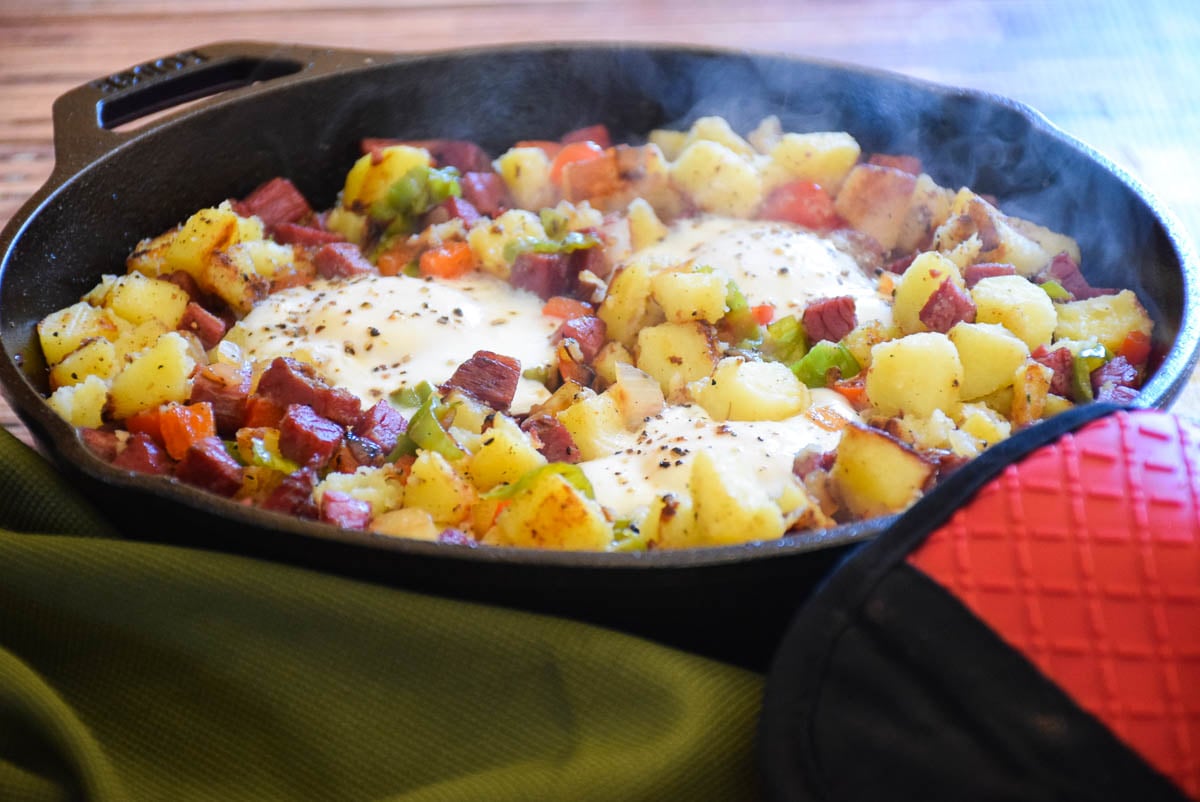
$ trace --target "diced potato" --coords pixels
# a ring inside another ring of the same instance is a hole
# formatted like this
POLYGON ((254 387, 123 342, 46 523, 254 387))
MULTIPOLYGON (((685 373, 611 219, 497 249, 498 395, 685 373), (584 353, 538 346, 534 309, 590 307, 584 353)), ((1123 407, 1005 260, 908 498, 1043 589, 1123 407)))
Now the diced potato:
POLYGON ((634 260, 618 271, 610 283, 608 292, 597 313, 605 323, 608 338, 630 348, 634 346, 639 330, 661 319, 661 308, 651 304, 653 268, 648 263, 634 260))
MULTIPOLYGON (((132 254, 126 259, 126 267, 128 271, 135 271, 151 277, 156 277, 170 271, 166 270, 165 255, 172 241, 182 228, 177 226, 153 238, 142 240, 137 246, 132 254)), ((101 302, 96 301, 96 306, 101 302)))
POLYGON ((374 517, 368 527, 370 531, 385 535, 430 541, 437 541, 443 528, 438 527, 431 516, 423 510, 412 508, 403 508, 390 510, 374 517))
POLYGON ((665 396, 691 382, 709 376, 717 362, 717 343, 715 334, 711 328, 700 323, 664 323, 643 329, 637 334, 636 365, 659 381, 665 396))
POLYGON ((631 437, 627 431, 621 411, 613 395, 608 392, 597 395, 589 394, 558 414, 558 418, 569 431, 584 460, 598 459, 612 454, 630 445, 631 437))
POLYGON ((96 428, 103 424, 103 413, 108 397, 108 387, 104 380, 96 376, 87 376, 80 383, 61 386, 52 393, 48 399, 49 406, 71 426, 96 428))
POLYGON ((893 319, 902 333, 907 334, 928 331, 928 327, 920 321, 920 313, 932 295, 947 278, 960 288, 964 288, 965 284, 960 271, 954 263, 938 252, 925 252, 916 257, 897 282, 894 296, 893 319))
POLYGON ((492 408, 478 401, 468 394, 456 388, 452 388, 443 395, 443 403, 453 410, 452 424, 454 429, 477 436, 498 417, 492 408))
POLYGON ((628 207, 635 199, 644 199, 656 215, 674 218, 683 212, 685 203, 671 179, 670 164, 657 144, 649 143, 636 148, 618 149, 617 155, 621 178, 626 184, 625 190, 614 194, 609 210, 620 208, 618 200, 628 207))
POLYGON ((556 195, 553 184, 550 180, 551 161, 542 149, 535 147, 518 147, 509 149, 496 160, 496 168, 504 181, 515 205, 521 209, 534 210, 555 205, 556 195))
POLYGON ((189 398, 191 386, 190 377, 195 366, 188 340, 176 332, 169 332, 160 336, 155 345, 134 357, 112 381, 110 392, 110 408, 113 419, 122 420, 137 412, 153 408, 172 401, 181 403, 189 398))
POLYGON ((1027 425, 1042 418, 1053 374, 1053 369, 1029 359, 1017 369, 1013 383, 1013 398, 1010 418, 1013 424, 1019 427, 1027 425))
POLYGON ((688 132, 664 129, 653 129, 648 136, 648 142, 658 147, 666 159, 674 161, 683 150, 688 138, 688 132))
POLYGON ((105 302, 116 283, 119 276, 106 274, 102 276, 100 282, 91 290, 80 299, 91 305, 97 307, 106 306, 105 302))
POLYGON ((1007 420, 1011 414, 1013 403, 1013 387, 1010 385, 976 400, 1003 417, 1007 420))
POLYGON ((811 132, 807 133, 784 133, 770 150, 769 159, 763 170, 764 194, 784 184, 797 180, 811 181, 819 185, 835 197, 846 177, 861 155, 861 147, 850 134, 843 132, 811 132))
POLYGON ((1047 393, 1042 413, 1042 418, 1048 418, 1066 411, 1076 406, 1072 401, 1062 396, 1051 393, 1047 393))
POLYGON ((404 492, 403 502, 405 507, 421 509, 429 513, 436 523, 444 527, 456 525, 467 518, 478 496, 476 489, 465 477, 461 476, 440 453, 428 450, 421 450, 412 466, 404 492))
POLYGON ((716 323, 725 315, 729 281, 721 274, 714 272, 707 273, 676 270, 657 273, 652 277, 651 286, 652 296, 662 309, 668 322, 681 323, 696 321, 716 323))
POLYGON ((500 513, 508 504, 508 500, 499 498, 482 495, 473 506, 467 523, 479 541, 486 543, 492 542, 494 525, 500 513))
POLYGON ((811 405, 811 395, 807 386, 800 382, 787 366, 776 362, 747 361, 739 357, 727 357, 720 361, 711 377, 700 379, 690 386, 692 396, 716 421, 737 420, 745 421, 766 420, 782 420, 801 413, 811 405))
POLYGON ((648 511, 640 524, 640 533, 647 543, 657 548, 685 548, 692 545, 696 529, 695 524, 695 509, 689 496, 669 493, 658 497, 652 502, 648 511))
POLYGON ((110 340, 116 340, 120 333, 119 325, 110 310, 97 308, 85 302, 80 302, 49 314, 36 325, 43 353, 48 364, 52 366, 74 351, 85 341, 99 337, 110 340))
POLYGON ((951 250, 975 235, 980 241, 979 260, 1012 264, 1021 276, 1033 276, 1049 262, 1050 257, 1037 242, 1027 237, 1010 224, 1007 217, 984 199, 969 189, 963 188, 955 195, 947 223, 935 232, 935 247, 940 250, 951 250))
POLYGON ((844 428, 830 476, 834 491, 842 503, 855 517, 868 518, 901 512, 919 498, 934 471, 933 466, 904 444, 882 432, 857 425, 851 425, 844 428))
POLYGON ((1011 433, 1011 423, 1004 417, 983 403, 965 403, 961 408, 958 427, 981 441, 984 447, 989 447, 1009 437, 1011 433))
POLYGON ((977 308, 976 323, 997 323, 1005 327, 1023 341, 1031 350, 1044 343, 1049 343, 1056 330, 1057 314, 1054 304, 1044 290, 1019 275, 986 277, 974 285, 971 291, 971 296, 977 308))
POLYGON ((767 494, 763 487, 749 476, 720 469, 707 451, 698 451, 693 461, 689 481, 689 488, 695 512, 694 545, 727 545, 753 541, 778 539, 787 530, 783 515, 778 505, 767 494))
POLYGON ((913 251, 929 242, 935 230, 947 220, 954 196, 954 191, 939 186, 925 173, 917 177, 909 208, 898 234, 896 248, 901 251, 913 251))
POLYGON ((583 399, 593 396, 594 391, 572 380, 565 380, 547 399, 531 407, 529 415, 556 415, 583 399))
POLYGON ((980 253, 987 261, 1013 264, 1018 274, 1027 277, 1031 277, 1038 273, 1050 262, 1052 255, 1046 252, 1039 243, 1029 238, 1008 224, 1007 218, 1000 217, 995 223, 999 244, 995 249, 980 253))
POLYGON ((414 168, 431 166, 432 162, 430 155, 426 150, 403 145, 384 148, 378 158, 373 154, 366 154, 358 159, 347 174, 342 193, 341 204, 344 208, 359 212, 366 212, 373 203, 382 198, 390 187, 414 168))
POLYGON ((496 519, 495 525, 484 541, 496 545, 571 550, 604 550, 612 542, 612 530, 599 504, 583 495, 560 475, 553 473, 543 473, 530 487, 518 493, 496 519))
POLYGON ((378 516, 390 510, 398 509, 405 501, 405 486, 402 474, 391 465, 386 465, 378 468, 362 466, 353 473, 343 473, 331 472, 314 488, 313 496, 318 505, 326 492, 331 491, 341 492, 370 505, 372 516, 378 516))
POLYGON ((169 329, 177 328, 182 319, 189 300, 188 293, 172 282, 148 277, 136 272, 117 278, 106 295, 105 304, 116 314, 136 325, 152 319, 160 321, 169 329))
POLYGON ((945 257, 962 269, 979 261, 983 243, 977 235, 972 234, 949 250, 940 251, 945 257))
POLYGON ((889 419, 885 429, 887 433, 897 437, 904 442, 922 449, 945 449, 950 447, 950 438, 957 427, 952 419, 940 410, 935 410, 929 417, 920 417, 913 415, 889 419))
MULTIPOLYGON (((233 239, 234 243, 257 241, 262 241, 266 235, 262 220, 256 216, 244 217, 239 215, 236 221, 235 234, 233 239)), ((232 205, 226 200, 217 208, 232 210, 232 205)))
POLYGON ((467 240, 472 252, 483 270, 505 279, 509 277, 514 256, 506 253, 507 249, 516 247, 523 241, 533 241, 546 239, 546 233, 538 216, 528 210, 510 209, 491 222, 485 221, 471 228, 467 240))
POLYGON ((553 208, 555 213, 561 216, 565 223, 566 228, 570 231, 582 231, 588 229, 600 229, 604 224, 604 214, 599 210, 595 208, 586 200, 575 203, 565 200, 561 200, 553 208))
POLYGON ((246 315, 257 302, 265 298, 269 292, 270 286, 268 279, 258 273, 253 261, 248 252, 232 249, 215 252, 204 266, 198 280, 203 288, 215 294, 240 315, 246 315))
POLYGON ((784 134, 780 119, 773 114, 764 118, 756 128, 747 135, 746 139, 759 154, 769 154, 774 147, 778 144, 784 134))
POLYGON ((819 501, 800 479, 794 476, 788 476, 783 491, 776 501, 784 517, 785 528, 789 530, 798 530, 826 528, 836 525, 835 521, 823 510, 819 501))
POLYGON ((1029 349, 1026 344, 1000 324, 980 323, 959 323, 950 330, 948 336, 958 351, 964 374, 963 381, 960 391, 962 398, 968 400, 979 398, 1011 384, 1015 371, 1029 357, 1029 349))
POLYGON ((905 225, 917 182, 916 177, 894 168, 860 163, 850 170, 835 199, 835 209, 840 217, 855 228, 873 237, 887 253, 895 248, 905 225))
POLYGON ((988 445, 971 434, 960 429, 954 429, 948 437, 948 448, 955 455, 970 459, 977 457, 988 445))
POLYGON ((325 225, 327 229, 342 235, 348 241, 361 245, 366 242, 369 226, 369 219, 365 213, 353 212, 341 206, 337 206, 329 211, 325 220, 325 225))
POLYGON ((200 210, 191 216, 167 245, 163 254, 163 268, 161 272, 167 274, 177 271, 186 272, 204 286, 203 271, 213 253, 234 243, 238 234, 238 215, 229 208, 216 207, 200 210))
POLYGON ((492 425, 483 433, 480 446, 471 456, 465 472, 480 491, 487 491, 498 485, 512 483, 529 471, 546 464, 546 459, 534 446, 528 435, 520 429, 512 419, 505 415, 494 415, 492 425))
POLYGON ((114 343, 115 355, 118 364, 122 365, 130 360, 133 356, 154 346, 160 337, 170 331, 160 320, 152 319, 135 326, 127 324, 121 327, 121 333, 114 343))
POLYGON ((610 385, 617 381, 617 364, 623 364, 634 365, 634 358, 627 347, 618 342, 609 341, 603 346, 593 361, 592 366, 603 385, 610 385))
POLYGON ((903 414, 927 417, 939 409, 952 417, 957 413, 960 400, 960 389, 963 379, 963 367, 954 345, 945 334, 925 332, 882 343, 872 349, 871 366, 866 374, 865 391, 872 406, 882 415, 891 416, 903 414))
POLYGON ((78 348, 54 366, 50 371, 49 377, 51 389, 81 383, 91 375, 107 381, 115 375, 119 367, 113 343, 103 338, 95 338, 85 342, 78 348))
POLYGON ((756 154, 754 148, 742 137, 732 130, 728 122, 723 117, 715 116, 699 117, 689 130, 683 143, 683 149, 699 141, 717 142, 745 159, 751 157, 756 154))
POLYGON ((632 249, 636 251, 653 245, 665 238, 668 232, 667 226, 662 223, 654 209, 645 199, 639 197, 628 205, 627 214, 630 228, 631 244, 632 249))
POLYGON ((237 243, 224 250, 228 259, 240 269, 246 272, 253 272, 267 279, 272 279, 291 272, 296 262, 296 254, 293 246, 277 243, 270 240, 254 240, 237 243))
POLYGON ((1153 322, 1133 291, 1123 290, 1115 295, 1105 295, 1058 305, 1057 326, 1054 331, 1055 339, 1085 340, 1093 337, 1111 351, 1119 350, 1130 331, 1148 335, 1152 332, 1153 322))
POLYGON ((871 360, 871 349, 879 343, 899 337, 901 333, 898 327, 894 324, 886 325, 876 320, 863 322, 841 339, 840 344, 847 348, 863 370, 869 368, 871 360))
POLYGON ((761 179, 755 166, 725 145, 707 140, 701 140, 688 145, 671 166, 670 170, 673 183, 691 198, 698 208, 704 211, 740 218, 750 217, 758 208, 763 196, 761 179))
POLYGON ((1038 244, 1044 252, 1052 257, 1061 253, 1067 253, 1076 264, 1081 263, 1081 254, 1080 247, 1075 239, 1067 235, 1056 232, 1033 222, 1019 218, 1007 216, 1006 221, 1011 227, 1024 236, 1038 244))

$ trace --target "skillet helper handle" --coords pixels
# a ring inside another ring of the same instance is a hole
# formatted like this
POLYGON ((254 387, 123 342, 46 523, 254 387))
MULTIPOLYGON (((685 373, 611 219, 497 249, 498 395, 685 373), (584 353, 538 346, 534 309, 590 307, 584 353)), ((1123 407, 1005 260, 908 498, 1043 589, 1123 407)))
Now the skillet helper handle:
POLYGON ((275 84, 344 66, 348 60, 371 60, 371 55, 349 51, 246 41, 216 43, 157 58, 95 80, 66 92, 55 101, 53 109, 56 161, 58 165, 83 165, 105 154, 141 131, 118 130, 122 125, 200 99, 220 94, 250 92, 255 85, 267 82, 275 84))

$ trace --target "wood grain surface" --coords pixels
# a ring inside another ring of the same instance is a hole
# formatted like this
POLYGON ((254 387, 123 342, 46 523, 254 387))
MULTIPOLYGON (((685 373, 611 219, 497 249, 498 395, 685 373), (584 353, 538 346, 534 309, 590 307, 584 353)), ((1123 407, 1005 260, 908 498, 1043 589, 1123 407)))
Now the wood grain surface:
MULTIPOLYGON (((619 40, 703 44, 790 53, 876 67, 944 83, 998 93, 1033 106, 1060 127, 1126 168, 1165 203, 1195 240, 1200 233, 1200 4, 1191 0, 1064 0, 897 0, 742 0, 738 2, 531 0, 466 0, 444 3, 421 0, 334 2, 328 0, 61 0, 0 0, 0 222, 2 226, 49 175, 54 161, 51 103, 67 89, 156 58, 219 40, 256 40, 392 51, 434 50, 484 44, 542 41, 619 40)), ((1175 407, 1182 413, 1200 417, 1200 381, 1193 379, 1175 407)), ((0 424, 26 436, 8 407, 0 401, 0 424)))

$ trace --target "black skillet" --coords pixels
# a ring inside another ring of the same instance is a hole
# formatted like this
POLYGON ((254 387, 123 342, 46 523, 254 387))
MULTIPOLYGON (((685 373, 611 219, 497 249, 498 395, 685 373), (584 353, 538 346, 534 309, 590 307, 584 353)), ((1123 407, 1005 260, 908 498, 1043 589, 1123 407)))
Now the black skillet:
POLYGON ((115 470, 92 457, 42 400, 47 384, 34 327, 42 316, 76 301, 105 273, 123 272, 123 260, 139 239, 169 228, 198 208, 241 195, 275 175, 290 176, 317 207, 330 206, 363 136, 471 138, 495 154, 520 139, 547 139, 581 126, 605 122, 618 139, 634 140, 656 126, 685 126, 699 116, 719 113, 744 132, 769 113, 779 115, 786 130, 846 130, 868 151, 915 154, 938 183, 996 195, 1005 210, 1066 232, 1081 241, 1085 271, 1093 285, 1135 288, 1156 320, 1155 345, 1164 357, 1138 399, 1145 406, 1166 406, 1182 388, 1197 356, 1196 259, 1178 225, 1132 178, 1025 107, 999 97, 942 87, 876 71, 787 57, 693 48, 632 45, 553 45, 479 49, 420 55, 374 54, 263 43, 220 43, 157 60, 69 91, 54 106, 56 165, 52 176, 0 235, 0 377, 5 395, 44 449, 133 537, 238 551, 428 591, 575 617, 625 630, 755 668, 763 668, 799 601, 853 544, 874 536, 890 522, 887 518, 772 542, 699 550, 634 554, 558 553, 459 547, 376 537, 246 508, 179 484, 115 470), (132 131, 120 127, 149 113, 215 95, 132 131))

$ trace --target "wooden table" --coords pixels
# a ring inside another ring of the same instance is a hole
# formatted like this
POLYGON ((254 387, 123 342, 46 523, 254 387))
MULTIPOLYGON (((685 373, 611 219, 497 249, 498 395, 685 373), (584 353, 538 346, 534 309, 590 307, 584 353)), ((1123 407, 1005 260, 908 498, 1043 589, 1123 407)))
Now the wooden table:
MULTIPOLYGON (((53 158, 50 110, 55 97, 72 87, 157 57, 218 40, 251 39, 393 51, 442 49, 468 45, 547 40, 623 40, 705 44, 787 52, 883 68, 931 80, 1004 94, 1039 109, 1052 121, 1128 169, 1165 202, 1197 240, 1200 233, 1200 6, 1172 0, 811 0, 744 0, 724 3, 701 0, 461 0, 449 5, 427 0, 362 0, 342 6, 333 0, 43 0, 36 3, 0 0, 0 226, 50 174, 53 158)), ((1175 409, 1200 416, 1200 380, 1192 380, 1175 409)), ((7 406, 1 407, 0 424, 24 433, 7 406)))

